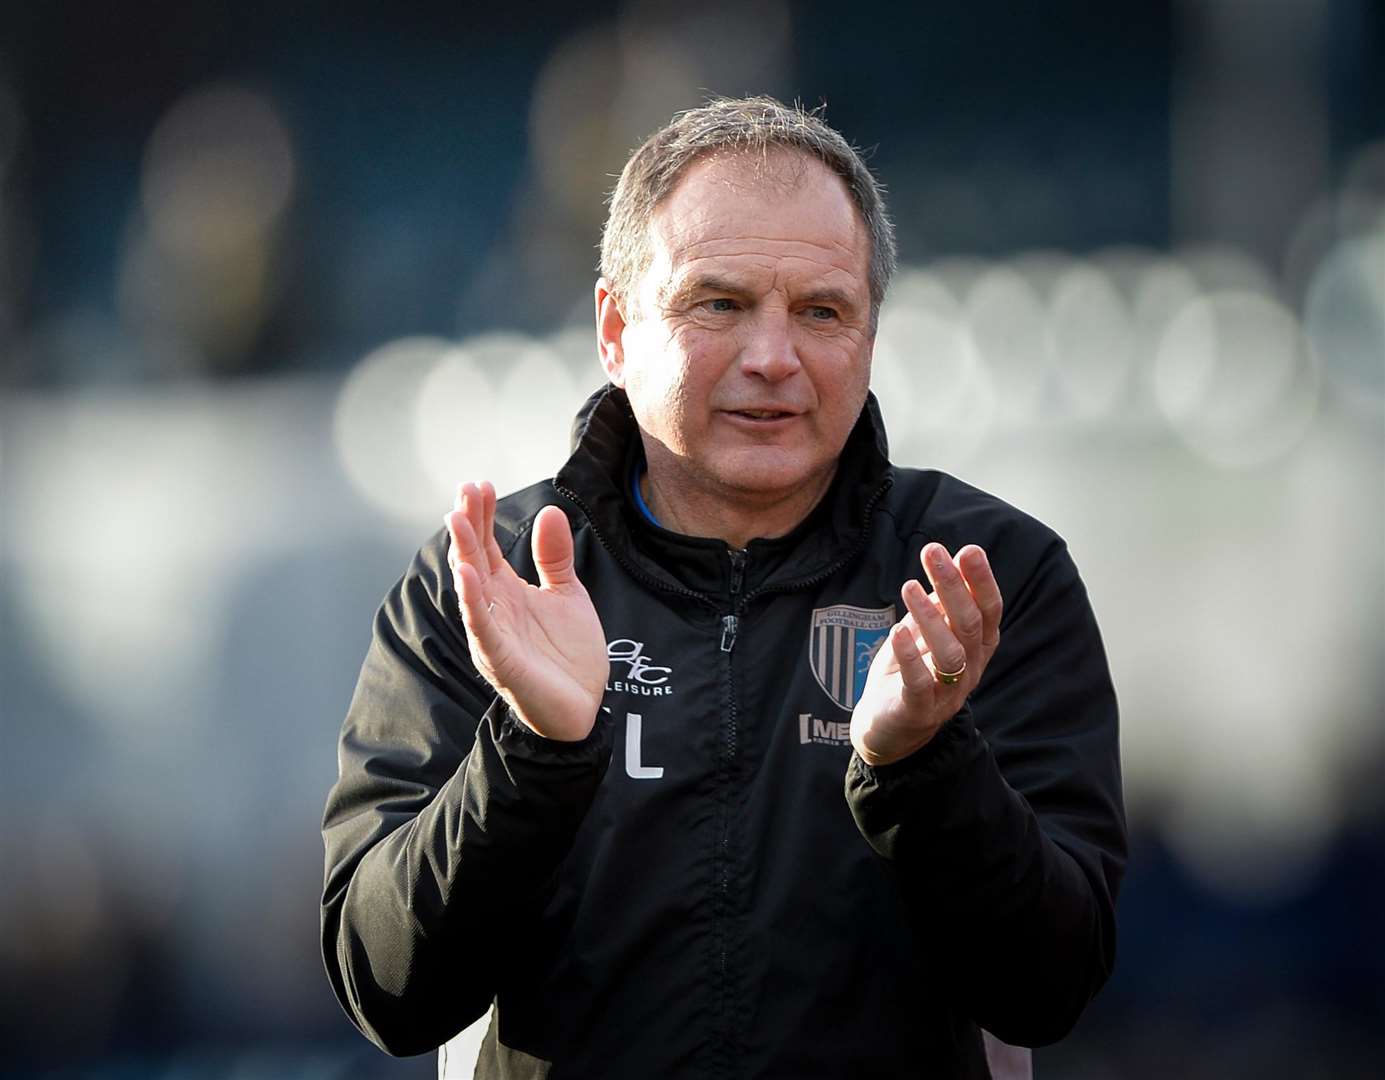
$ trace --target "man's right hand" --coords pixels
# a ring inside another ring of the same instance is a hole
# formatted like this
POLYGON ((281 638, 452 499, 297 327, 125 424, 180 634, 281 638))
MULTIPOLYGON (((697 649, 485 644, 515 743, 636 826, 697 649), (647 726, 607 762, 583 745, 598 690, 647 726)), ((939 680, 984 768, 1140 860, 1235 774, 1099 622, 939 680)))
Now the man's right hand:
POLYGON ((530 542, 541 585, 535 587, 521 579, 503 557, 494 536, 495 492, 490 482, 460 484, 453 510, 443 519, 451 537, 448 556, 473 663, 528 727, 545 737, 563 741, 580 741, 590 733, 601 705, 609 669, 604 631, 588 593, 575 574, 573 539, 565 514, 556 505, 543 508, 534 520, 530 542))

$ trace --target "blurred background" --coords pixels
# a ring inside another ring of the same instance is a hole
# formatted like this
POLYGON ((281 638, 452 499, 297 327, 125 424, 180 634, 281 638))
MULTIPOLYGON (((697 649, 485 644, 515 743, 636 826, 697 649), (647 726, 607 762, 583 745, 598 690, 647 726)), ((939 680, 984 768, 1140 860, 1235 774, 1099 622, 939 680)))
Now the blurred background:
POLYGON ((0 60, 0 814, 0 1073, 17 1077, 425 1077, 434 1059, 391 1062, 354 1033, 332 997, 317 953, 321 806, 335 775, 335 742, 378 602, 447 508, 456 479, 489 476, 504 490, 551 474, 565 456, 569 416, 599 381, 589 310, 604 196, 630 149, 671 114, 716 93, 765 92, 827 106, 827 119, 864 148, 889 189, 903 260, 877 341, 875 378, 898 463, 946 468, 1037 514, 1066 535, 1087 580, 1120 690, 1132 843, 1118 972, 1068 1041, 1036 1055, 1038 1076, 1088 1078, 1374 1076, 1385 1047, 1385 360, 1385 9, 1374 0, 1152 0, 944 5, 764 1, 489 6, 419 1, 387 15, 349 4, 237 5, 211 0, 114 5, 58 0, 6 6, 0 60))

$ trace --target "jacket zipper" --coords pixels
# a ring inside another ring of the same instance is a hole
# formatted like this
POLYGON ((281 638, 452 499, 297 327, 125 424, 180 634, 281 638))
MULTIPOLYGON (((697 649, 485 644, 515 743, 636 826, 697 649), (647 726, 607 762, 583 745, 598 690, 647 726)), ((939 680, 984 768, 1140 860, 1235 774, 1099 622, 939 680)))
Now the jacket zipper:
POLYGON ((730 833, 733 814, 729 801, 736 788, 731 781, 738 750, 738 717, 733 668, 733 650, 738 630, 739 618, 745 602, 741 593, 749 554, 743 549, 727 548, 731 571, 729 594, 730 611, 722 617, 721 651, 726 657, 727 701, 727 718, 725 742, 725 774, 728 790, 724 811, 719 848, 720 866, 719 884, 722 919, 719 962, 722 996, 721 1013, 724 1018, 723 1045, 731 1043, 734 1013, 731 1007, 731 984, 728 941, 732 922, 730 896, 730 833))
POLYGON ((725 653, 731 653, 738 629, 739 607, 737 603, 744 578, 744 573, 749 553, 742 549, 728 549, 732 570, 730 592, 732 611, 722 617, 722 633, 720 650, 725 653))

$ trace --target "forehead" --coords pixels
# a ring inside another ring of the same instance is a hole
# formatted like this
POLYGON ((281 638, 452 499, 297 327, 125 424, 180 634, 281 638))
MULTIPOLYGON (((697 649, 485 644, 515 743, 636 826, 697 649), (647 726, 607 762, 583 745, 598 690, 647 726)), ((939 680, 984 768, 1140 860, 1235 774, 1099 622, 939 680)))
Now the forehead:
POLYGON ((866 289, 870 247, 864 222, 842 179, 819 161, 798 152, 780 150, 764 155, 748 153, 715 155, 694 162, 650 218, 651 267, 647 280, 667 284, 695 266, 704 269, 713 264, 747 273, 764 272, 849 276, 861 288, 866 289))

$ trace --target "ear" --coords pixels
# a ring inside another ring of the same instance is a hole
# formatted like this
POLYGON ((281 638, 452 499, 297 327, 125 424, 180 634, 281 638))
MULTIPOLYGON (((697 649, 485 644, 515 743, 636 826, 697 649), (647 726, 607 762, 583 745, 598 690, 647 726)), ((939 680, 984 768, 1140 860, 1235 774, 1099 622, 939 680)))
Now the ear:
POLYGON ((601 364, 610 382, 618 387, 624 387, 624 365, 623 334, 626 325, 626 320, 618 302, 605 277, 598 279, 595 288, 595 313, 598 351, 601 364))

